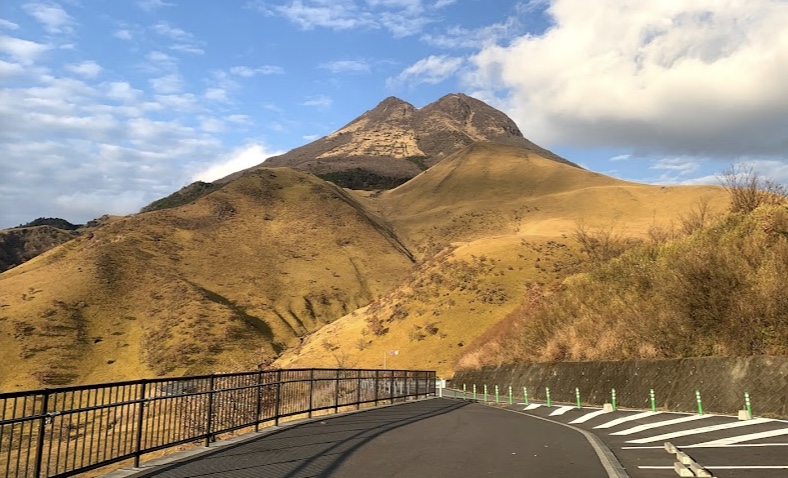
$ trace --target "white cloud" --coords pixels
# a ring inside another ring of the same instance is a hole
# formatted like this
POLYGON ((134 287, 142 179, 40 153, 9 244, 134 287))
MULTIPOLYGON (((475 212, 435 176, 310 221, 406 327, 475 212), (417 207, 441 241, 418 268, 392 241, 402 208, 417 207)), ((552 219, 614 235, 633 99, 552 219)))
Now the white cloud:
POLYGON ((568 144, 576 147, 599 146, 631 147, 640 157, 652 154, 735 157, 745 154, 785 156, 788 146, 788 88, 784 85, 788 70, 788 2, 771 0, 695 0, 691 2, 633 2, 622 0, 553 0, 548 10, 555 24, 541 35, 520 37, 507 46, 486 46, 471 60, 476 69, 464 78, 480 95, 505 97, 508 112, 529 138, 543 145, 568 144))
POLYGON ((35 62, 38 57, 46 51, 51 49, 51 46, 31 41, 13 37, 5 36, 0 36, 0 52, 3 52, 14 58, 24 65, 29 65, 35 62))
POLYGON ((131 40, 132 36, 131 32, 127 29, 122 29, 115 31, 113 34, 114 37, 125 40, 131 40))
POLYGON ((229 100, 226 89, 220 88, 209 88, 203 94, 204 98, 215 101, 225 102, 229 100))
POLYGON ((105 84, 106 96, 111 99, 129 103, 137 101, 142 96, 143 92, 140 90, 132 88, 130 84, 126 82, 112 82, 105 84))
POLYGON ((313 107, 326 108, 330 107, 333 103, 333 99, 325 95, 316 95, 308 97, 305 101, 301 103, 304 106, 309 106, 313 107))
POLYGON ((630 154, 621 154, 623 155, 619 155, 609 158, 608 160, 612 162, 622 161, 626 161, 632 159, 634 155, 630 154))
POLYGON ((65 67, 67 70, 84 77, 89 78, 95 78, 104 69, 94 61, 84 61, 77 64, 67 64, 65 67))
POLYGON ((234 115, 229 115, 224 118, 228 122, 244 126, 252 125, 253 123, 252 119, 248 115, 238 114, 232 114, 234 115))
POLYGON ((662 158, 652 162, 649 169, 668 171, 681 175, 687 175, 697 171, 700 167, 700 163, 692 157, 671 157, 669 158, 662 158))
POLYGON ((167 37, 174 40, 183 41, 191 40, 193 37, 193 35, 179 28, 173 26, 167 22, 162 21, 158 22, 151 27, 157 34, 167 37))
POLYGON ((47 33, 54 34, 64 33, 67 34, 73 33, 74 20, 62 7, 57 4, 51 3, 28 3, 23 7, 27 13, 35 18, 44 28, 47 33))
POLYGON ((164 2, 163 0, 140 0, 136 3, 142 10, 150 12, 164 7, 170 7, 176 4, 164 2))
POLYGON ((183 53, 201 55, 205 53, 205 50, 199 47, 188 44, 178 43, 169 46, 168 48, 171 50, 183 53))
POLYGON ((472 49, 478 49, 490 45, 494 45, 504 40, 508 40, 523 32, 524 27, 517 16, 512 16, 502 22, 471 29, 465 28, 461 26, 453 26, 448 28, 444 33, 438 34, 428 33, 421 36, 421 40, 431 45, 443 48, 455 49, 459 48, 472 49))
POLYGON ((0 29, 13 30, 19 29, 19 25, 13 22, 0 18, 0 29))
POLYGON ((370 65, 365 60, 336 60, 334 61, 326 62, 319 65, 319 68, 328 70, 334 73, 370 73, 370 65))
POLYGON ((178 94, 155 95, 154 98, 158 104, 162 105, 163 107, 177 111, 187 112, 191 112, 199 109, 199 100, 197 96, 191 93, 184 93, 178 94))
POLYGON ((290 0, 278 5, 258 0, 245 3, 246 8, 256 10, 267 16, 281 16, 305 30, 324 28, 335 30, 368 29, 386 29, 396 38, 417 34, 429 23, 436 21, 435 14, 438 10, 450 4, 452 0, 441 0, 433 4, 426 4, 421 0, 338 0, 334 1, 324 0, 290 0))
POLYGON ((223 178, 231 174, 260 164, 270 157, 284 153, 280 151, 269 151, 266 146, 258 143, 252 143, 237 149, 226 155, 213 164, 209 164, 192 176, 192 181, 203 181, 208 182, 223 178))
POLYGON ((221 132, 225 130, 225 126, 224 122, 217 118, 205 116, 199 117, 200 125, 200 130, 210 133, 217 133, 221 132))
POLYGON ((405 84, 416 85, 421 83, 436 84, 446 80, 457 72, 465 61, 462 58, 443 55, 439 56, 431 55, 406 68, 396 77, 387 79, 387 86, 394 87, 405 84))
POLYGON ((153 78, 148 80, 151 86, 157 93, 164 94, 169 94, 178 93, 182 90, 183 84, 182 78, 177 74, 171 74, 156 78, 153 78))
POLYGON ((254 68, 246 66, 239 66, 233 67, 229 70, 231 74, 247 78, 258 75, 264 75, 283 74, 284 70, 282 67, 274 65, 265 65, 254 68))
POLYGON ((21 64, 6 62, 0 59, 0 77, 22 76, 25 72, 25 68, 21 64))

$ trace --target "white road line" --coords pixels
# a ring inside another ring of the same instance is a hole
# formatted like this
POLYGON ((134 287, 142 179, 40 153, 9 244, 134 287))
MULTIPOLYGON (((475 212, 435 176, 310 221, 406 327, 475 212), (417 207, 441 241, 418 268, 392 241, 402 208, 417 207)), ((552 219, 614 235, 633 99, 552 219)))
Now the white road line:
POLYGON ((741 421, 692 429, 684 430, 633 440, 628 440, 627 443, 636 443, 634 444, 650 443, 673 438, 712 432, 722 430, 766 423, 770 421, 769 419, 759 418, 743 421, 741 421))
POLYGON ((540 407, 542 405, 533 403, 524 408, 523 410, 532 410, 540 407))
POLYGON ((689 416, 647 424, 641 425, 635 427, 612 433, 609 435, 628 435, 640 432, 645 430, 667 426, 675 424, 708 418, 715 416, 713 415, 691 415, 689 416))
POLYGON ((746 435, 742 435, 697 444, 692 446, 700 447, 725 446, 747 441, 784 435, 788 435, 788 428, 784 429, 780 429, 755 433, 746 435))
MULTIPOLYGON (((770 465, 732 466, 727 465, 719 466, 710 466, 704 465, 704 469, 705 468, 711 471, 716 470, 760 469, 767 470, 776 469, 774 470, 783 469, 788 469, 788 465, 770 465)), ((668 469, 672 470, 675 467, 671 466, 638 466, 638 468, 643 469, 657 470, 668 469)))
POLYGON ((561 406, 549 414, 549 416, 557 416, 565 414, 568 411, 576 407, 572 406, 561 406))
MULTIPOLYGON (((722 444, 718 445, 706 445, 702 444, 694 445, 683 445, 679 448, 683 449, 690 448, 726 448, 749 447, 760 447, 783 446, 788 446, 788 443, 767 443, 763 444, 734 444, 726 445, 722 444)), ((634 450, 657 449, 664 449, 664 445, 657 446, 626 446, 620 448, 623 450, 634 450)))
POLYGON ((644 412, 626 416, 622 417, 600 425, 594 427, 594 429, 610 428, 629 421, 656 415, 663 412, 657 412, 647 411, 649 412, 644 412))
POLYGON ((611 412, 604 410, 599 410, 586 414, 576 419, 569 422, 569 424, 583 423, 591 419, 596 417, 611 412))

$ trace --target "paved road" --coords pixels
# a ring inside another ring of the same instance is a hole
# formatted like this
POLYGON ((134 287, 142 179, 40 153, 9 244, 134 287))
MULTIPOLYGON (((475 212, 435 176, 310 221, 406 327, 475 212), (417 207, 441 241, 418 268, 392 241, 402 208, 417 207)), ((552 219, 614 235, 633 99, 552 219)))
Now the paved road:
POLYGON ((446 399, 431 399, 364 411, 285 427, 257 438, 138 473, 133 477, 290 478, 316 477, 358 478, 375 477, 508 477, 596 478, 609 476, 591 444, 581 433, 554 423, 480 404, 446 399))
POLYGON ((536 417, 570 425, 592 432, 605 442, 624 467, 631 478, 677 477, 673 467, 675 457, 664 450, 664 442, 671 442, 718 478, 788 478, 788 421, 763 419, 741 421, 734 417, 709 414, 704 415, 626 410, 604 413, 598 408, 581 408, 553 404, 552 408, 540 403, 527 405, 520 403, 501 407, 536 417))

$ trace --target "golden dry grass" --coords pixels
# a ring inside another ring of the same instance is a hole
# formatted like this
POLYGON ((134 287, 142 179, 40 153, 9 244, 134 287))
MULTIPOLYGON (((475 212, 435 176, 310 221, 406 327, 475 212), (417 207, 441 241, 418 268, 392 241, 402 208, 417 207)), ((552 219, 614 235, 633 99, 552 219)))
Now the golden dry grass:
POLYGON ((624 235, 646 237, 654 225, 678 224, 704 196, 718 212, 727 207, 727 195, 720 187, 667 187, 633 184, 548 160, 519 148, 478 143, 450 157, 398 188, 378 195, 344 191, 313 176, 288 169, 261 169, 248 173, 186 206, 125 217, 0 275, 0 358, 6 366, 0 373, 0 391, 34 387, 44 384, 96 382, 155 375, 250 369, 287 349, 274 366, 381 366, 384 351, 400 350, 386 365, 403 368, 434 368, 448 375, 466 346, 511 313, 522 301, 530 284, 551 287, 584 268, 583 255, 570 235, 579 219, 590 227, 614 227, 624 235))

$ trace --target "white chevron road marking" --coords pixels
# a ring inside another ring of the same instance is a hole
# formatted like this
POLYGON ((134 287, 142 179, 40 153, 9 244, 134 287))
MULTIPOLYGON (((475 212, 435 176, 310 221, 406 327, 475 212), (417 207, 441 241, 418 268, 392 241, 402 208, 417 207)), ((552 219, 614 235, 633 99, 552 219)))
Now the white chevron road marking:
POLYGON ((569 422, 571 424, 583 423, 596 417, 611 412, 604 410, 597 410, 586 414, 576 419, 569 422))
POLYGON ((702 447, 725 446, 748 441, 785 435, 788 435, 788 428, 780 429, 761 432, 750 434, 731 437, 697 444, 693 447, 702 447))
POLYGON ((594 427, 594 429, 604 429, 613 427, 626 422, 639 419, 644 418, 662 413, 663 412, 657 412, 648 411, 646 412, 638 413, 618 418, 600 425, 594 427))
POLYGON ((561 406, 549 414, 551 416, 557 416, 565 414, 568 411, 576 407, 572 406, 561 406))
POLYGON ((746 426, 761 424, 772 420, 761 418, 757 418, 752 420, 742 421, 691 429, 678 431, 639 439, 629 440, 626 442, 637 444, 650 443, 678 437, 700 434, 746 426))
POLYGON ((641 425, 631 428, 612 433, 609 435, 628 435, 651 429, 697 420, 713 417, 715 415, 691 415, 675 419, 665 420, 658 422, 641 425))
POLYGON ((540 407, 542 405, 540 404, 531 403, 522 410, 532 410, 540 407))

